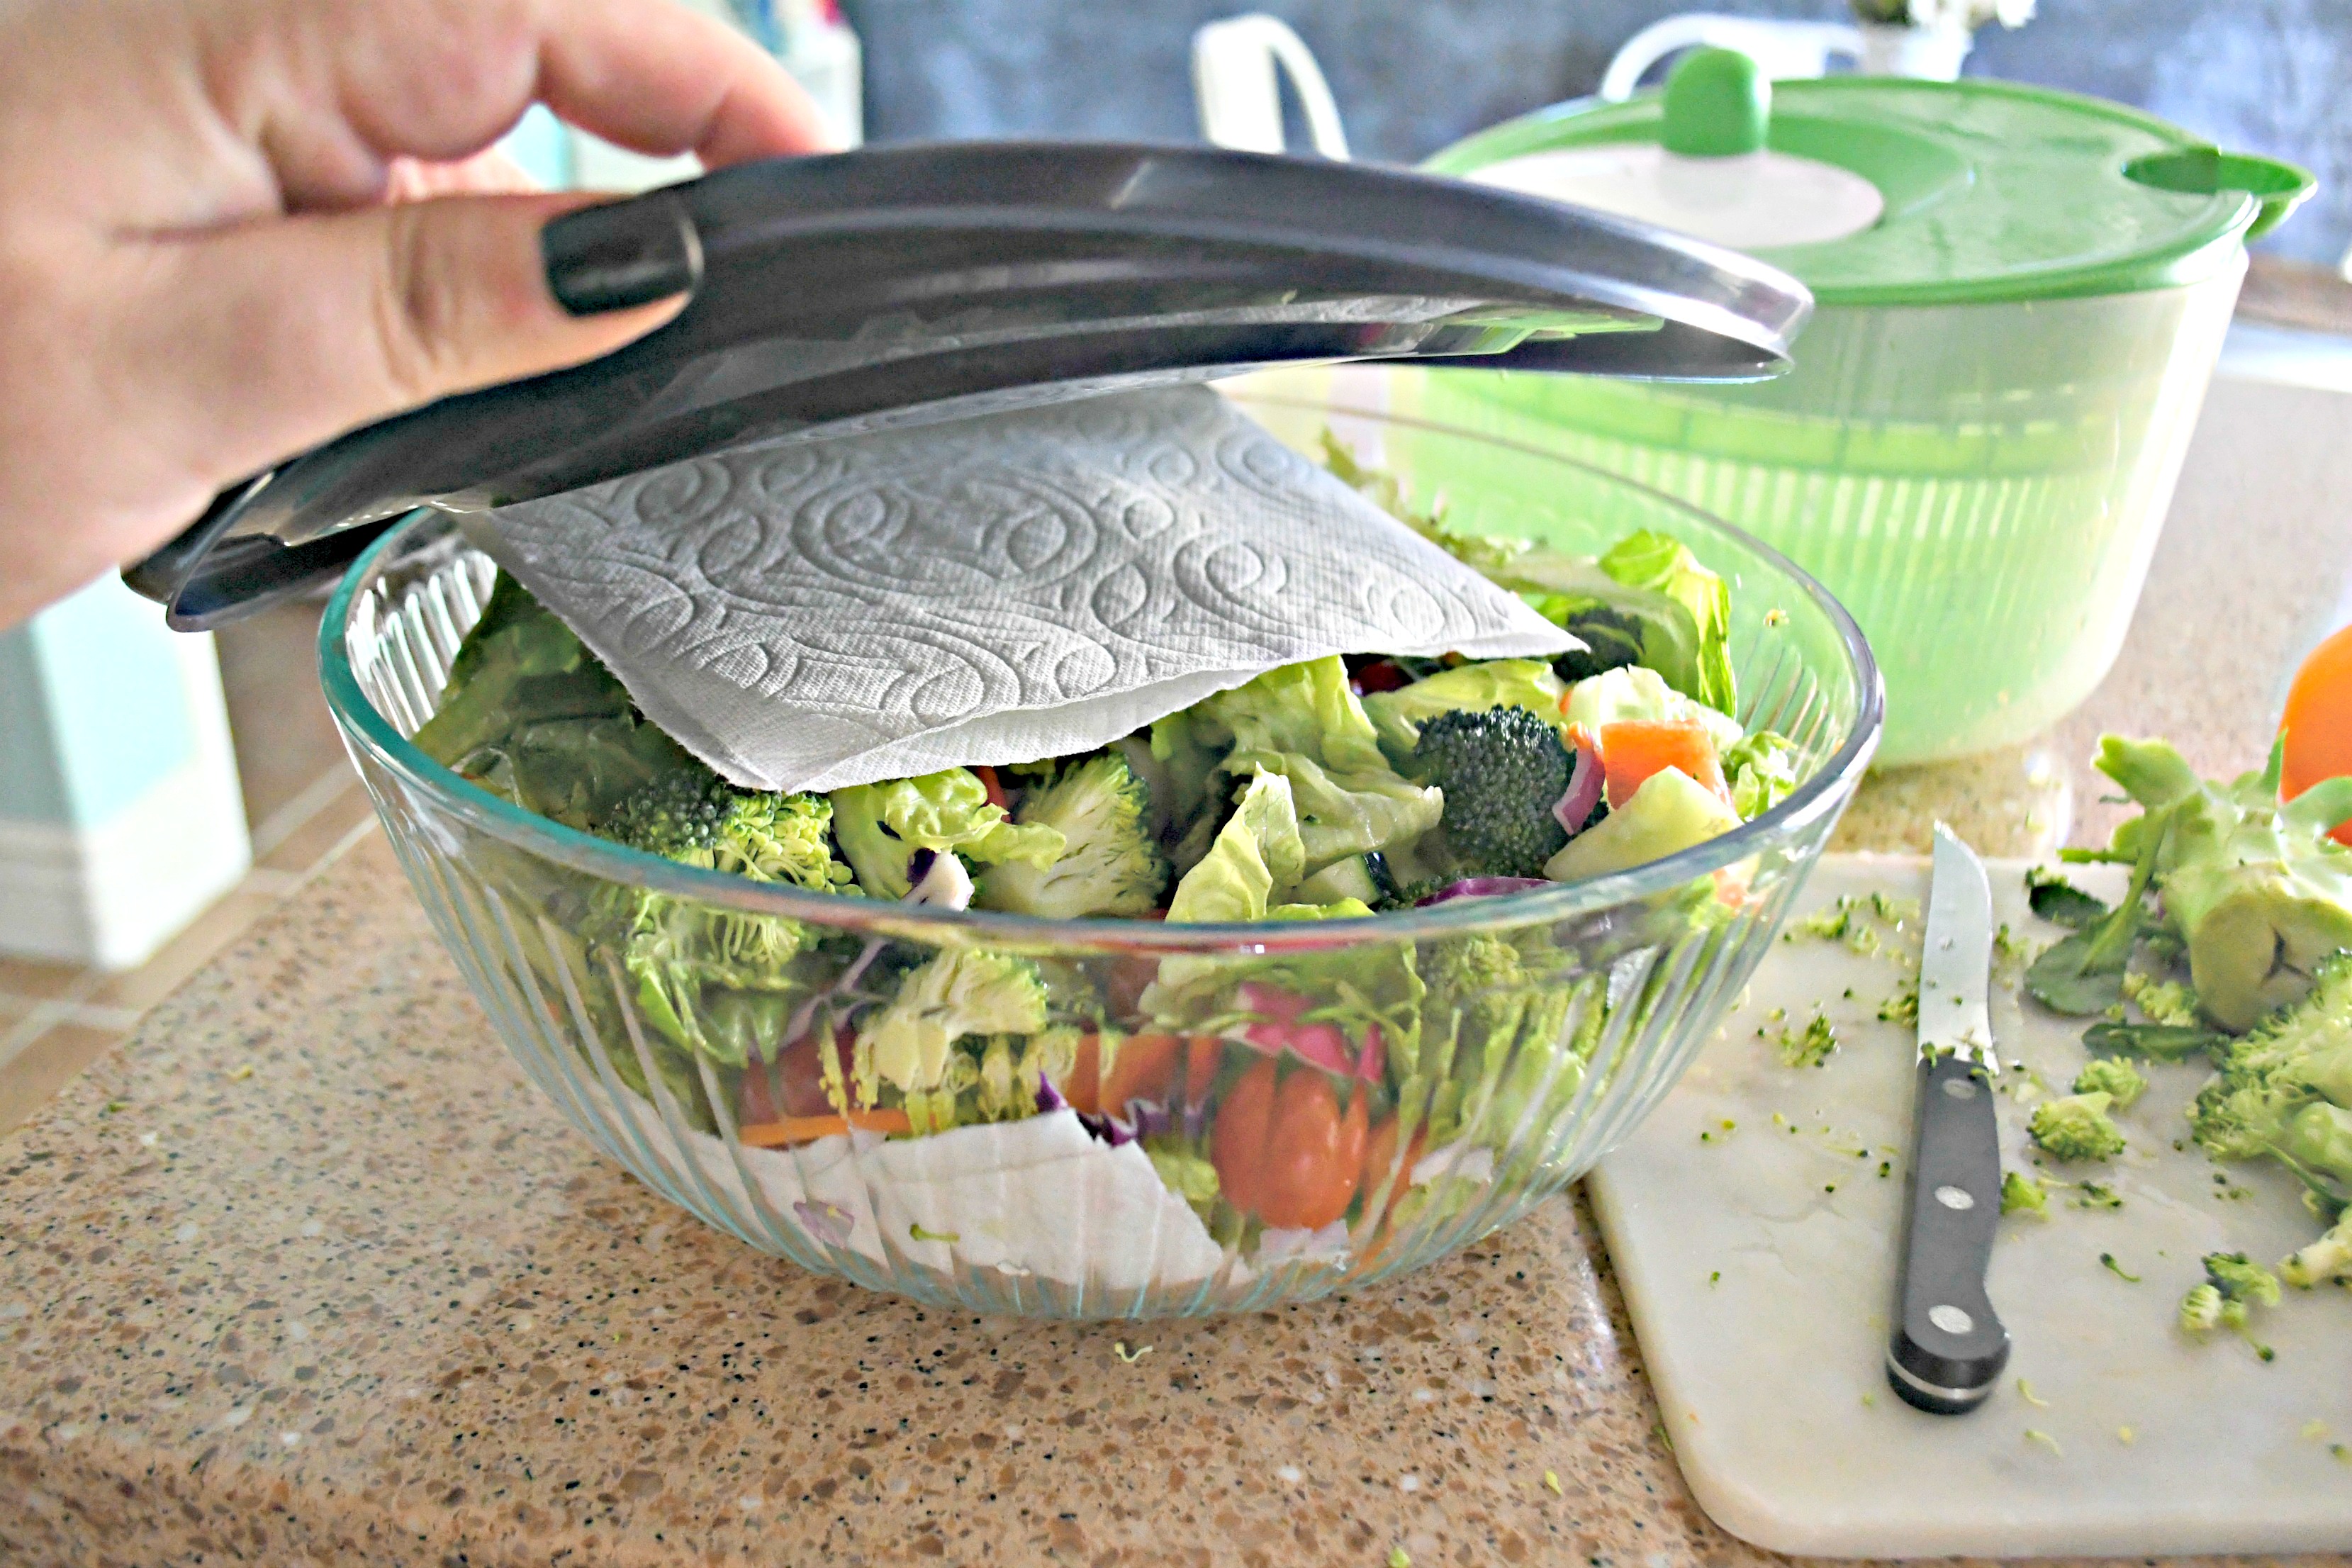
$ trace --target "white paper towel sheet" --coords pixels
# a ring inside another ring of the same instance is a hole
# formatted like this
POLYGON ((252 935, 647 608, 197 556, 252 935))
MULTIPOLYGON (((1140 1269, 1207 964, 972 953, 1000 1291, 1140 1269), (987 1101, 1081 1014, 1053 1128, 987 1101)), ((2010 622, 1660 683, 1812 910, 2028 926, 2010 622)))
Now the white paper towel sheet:
POLYGON ((1408 531, 1204 388, 1181 386, 917 428, 719 453, 489 514, 477 539, 615 671, 646 715, 723 775, 747 788, 827 790, 958 765, 1016 763, 1087 750, 1276 666, 1339 652, 1539 658, 1577 645, 1520 601, 1408 531))

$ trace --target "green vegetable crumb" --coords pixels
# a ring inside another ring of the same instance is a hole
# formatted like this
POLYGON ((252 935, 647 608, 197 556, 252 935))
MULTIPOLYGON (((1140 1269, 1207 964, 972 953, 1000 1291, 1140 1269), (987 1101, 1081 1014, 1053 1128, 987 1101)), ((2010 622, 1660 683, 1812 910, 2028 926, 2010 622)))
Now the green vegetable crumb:
POLYGON ((1837 1048, 1838 1039, 1833 1027, 1823 1013, 1817 1009, 1801 1031, 1783 1028, 1778 1037, 1777 1050, 1783 1065, 1790 1068, 1822 1067, 1837 1048))
POLYGON ((2111 1273, 2126 1281, 2136 1283, 2141 1282, 2141 1277, 2131 1273, 2122 1267, 2112 1253, 2103 1252, 2098 1256, 2101 1265, 2111 1273))

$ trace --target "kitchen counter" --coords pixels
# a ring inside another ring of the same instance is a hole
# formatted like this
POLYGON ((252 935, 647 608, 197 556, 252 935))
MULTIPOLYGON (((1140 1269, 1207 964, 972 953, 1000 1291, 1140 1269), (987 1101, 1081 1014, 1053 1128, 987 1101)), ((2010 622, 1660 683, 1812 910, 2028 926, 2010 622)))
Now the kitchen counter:
MULTIPOLYGON (((1765 1559, 1708 1523, 1680 1482, 1589 1216, 1565 1198, 1444 1264, 1355 1298, 1219 1321, 1082 1327, 980 1319, 869 1294, 759 1256, 672 1209, 593 1152, 520 1077, 428 929, 381 837, 369 837, 0 1145, 0 1560, 12 1563, 892 1562, 1350 1563, 1551 1563, 1722 1568, 1765 1559)), ((2352 398, 2226 382, 2217 386, 2124 662, 2090 705, 2042 744, 1973 763, 1874 779, 1848 823, 1846 847, 1915 847, 1940 814, 2001 854, 2105 830, 2082 760, 2101 726, 2169 733, 2208 772, 2244 767, 2261 748, 2284 669, 2340 611, 2352 556, 2352 398)))

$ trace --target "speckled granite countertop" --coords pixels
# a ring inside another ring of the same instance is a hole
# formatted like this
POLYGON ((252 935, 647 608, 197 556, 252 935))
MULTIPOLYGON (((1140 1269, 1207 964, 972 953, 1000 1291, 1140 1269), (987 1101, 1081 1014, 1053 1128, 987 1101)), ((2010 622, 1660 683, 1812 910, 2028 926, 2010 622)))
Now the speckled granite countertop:
MULTIPOLYGON (((867 1294, 758 1256, 668 1207, 593 1152, 520 1078, 430 932, 381 838, 368 839, 0 1146, 0 1563, 19 1563, 892 1562, 1350 1563, 1549 1563, 1718 1568, 1763 1560, 1703 1518, 1676 1474, 1590 1219, 1565 1199, 1443 1265, 1357 1298, 1225 1321, 1097 1328, 973 1319, 867 1294)), ((2352 556, 2351 400, 2226 384, 2216 390, 2130 649, 2092 707, 2032 752, 1874 782, 1850 822, 1849 847, 1908 847, 1936 813, 1959 820, 1990 852, 2021 852, 2104 826, 2068 800, 2078 762, 2103 724, 2170 732, 2209 771, 2242 766, 2261 741, 2284 666, 2336 611, 2352 556)))

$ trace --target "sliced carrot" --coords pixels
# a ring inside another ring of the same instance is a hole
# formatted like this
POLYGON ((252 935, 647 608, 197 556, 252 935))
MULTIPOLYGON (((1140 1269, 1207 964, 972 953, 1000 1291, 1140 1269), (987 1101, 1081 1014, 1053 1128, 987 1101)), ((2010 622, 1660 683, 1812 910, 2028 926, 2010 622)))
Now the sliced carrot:
POLYGON ((847 1114, 783 1118, 777 1121, 738 1127, 738 1142, 751 1147, 774 1147, 810 1142, 827 1136, 843 1134, 854 1128, 887 1134, 906 1133, 911 1130, 907 1113, 897 1109, 854 1110, 847 1114))
POLYGON ((1118 1043, 1108 1068, 1101 1072, 1098 1105, 1102 1113, 1123 1117, 1129 1101, 1139 1099, 1166 1102, 1177 1071, 1182 1039, 1172 1034, 1145 1033, 1129 1036, 1118 1043))
POLYGON ((1066 1080, 1059 1088, 1062 1096, 1075 1110, 1091 1115, 1099 1113, 1101 1037, 1099 1034, 1089 1033, 1081 1037, 1076 1048, 1075 1064, 1066 1080))
POLYGON ((989 803, 1000 808, 1007 808, 1007 796, 992 765, 974 765, 970 770, 982 784, 989 803))
POLYGON ((1696 721, 1622 721, 1601 725, 1598 738, 1610 809, 1620 809, 1651 776, 1673 766, 1706 788, 1727 800, 1728 791, 1713 742, 1705 727, 1696 721))
POLYGON ((1184 1078, 1184 1103, 1188 1108, 1196 1110, 1205 1104, 1223 1058, 1225 1041, 1215 1036, 1193 1036, 1187 1038, 1184 1078))

